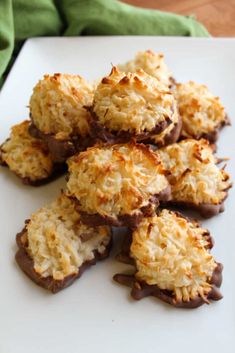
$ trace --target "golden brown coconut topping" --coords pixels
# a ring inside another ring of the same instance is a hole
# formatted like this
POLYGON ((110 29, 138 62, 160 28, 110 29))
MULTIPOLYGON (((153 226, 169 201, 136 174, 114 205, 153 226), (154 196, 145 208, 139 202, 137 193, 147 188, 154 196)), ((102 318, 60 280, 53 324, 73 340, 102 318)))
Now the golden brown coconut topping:
POLYGON ((33 93, 30 99, 30 112, 32 120, 36 127, 45 134, 53 134, 59 139, 67 139, 74 135, 79 135, 83 137, 87 135, 89 131, 88 119, 89 114, 84 107, 91 105, 93 97, 93 91, 92 86, 87 83, 83 78, 78 75, 58 74, 52 75, 45 75, 43 79, 39 81, 33 90, 33 93))
POLYGON ((31 181, 43 179, 51 175, 53 167, 52 159, 46 147, 43 142, 37 139, 30 136, 28 132, 28 128, 30 123, 29 121, 24 121, 19 124, 12 127, 10 137, 6 142, 2 144, 1 149, 1 158, 3 162, 5 162, 12 171, 22 178, 29 178, 31 181))
POLYGON ((95 227, 90 227, 81 223, 79 213, 75 210, 73 202, 62 193, 54 202, 40 209, 32 215, 29 223, 27 223, 24 237, 27 237, 27 252, 32 259, 34 264, 34 270, 43 277, 51 276, 56 280, 61 280, 70 275, 77 274, 81 265, 85 262, 94 259, 94 251, 98 251, 101 255, 106 250, 106 246, 110 242, 111 234, 110 228, 106 226, 95 227))
POLYGON ((191 137, 197 139, 206 135, 212 133, 217 129, 227 123, 227 118, 224 106, 222 104, 220 98, 213 95, 206 86, 190 81, 184 84, 177 84, 175 91, 175 97, 178 103, 179 111, 183 121, 183 125, 182 134, 185 137, 191 137))
POLYGON ((115 132, 126 131, 134 135, 140 134, 144 132, 150 132, 159 124, 165 121, 169 123, 173 118, 175 106, 175 102, 173 94, 169 91, 167 87, 161 84, 158 80, 141 70, 136 73, 127 73, 121 72, 114 66, 109 76, 104 78, 95 90, 93 106, 93 112, 95 113, 99 123, 110 131, 115 132))
POLYGON ((167 188, 169 184, 166 178, 159 158, 147 147, 140 144, 130 143, 128 144, 96 147, 96 146, 71 158, 68 163, 70 174, 67 186, 70 194, 78 199, 80 204, 81 210, 90 214, 98 213, 103 216, 116 217, 120 215, 131 215, 137 213, 143 207, 149 204, 151 197, 160 193, 167 188))
POLYGON ((117 66, 123 71, 126 72, 137 72, 140 68, 148 74, 156 78, 163 84, 167 86, 171 86, 172 82, 172 74, 166 64, 164 59, 164 55, 161 53, 156 54, 152 50, 148 50, 143 52, 138 52, 133 60, 127 62, 126 64, 117 66))
POLYGON ((176 302, 181 301, 189 301, 199 296, 207 300, 206 298, 211 289, 210 281, 213 273, 217 265, 213 257, 209 252, 210 245, 207 239, 208 231, 200 227, 198 223, 189 221, 178 214, 165 209, 163 209, 160 214, 150 218, 144 218, 137 229, 133 233, 133 238, 131 246, 131 255, 135 260, 137 269, 136 278, 150 285, 157 285, 160 289, 172 291, 175 297, 176 302))
POLYGON ((160 156, 165 168, 169 174, 169 179, 172 189, 172 199, 175 201, 189 202, 197 205, 202 204, 220 204, 227 195, 227 191, 231 185, 230 177, 224 169, 219 169, 216 164, 217 160, 207 140, 202 139, 200 140, 187 139, 177 143, 173 144, 161 149, 157 152, 160 156))

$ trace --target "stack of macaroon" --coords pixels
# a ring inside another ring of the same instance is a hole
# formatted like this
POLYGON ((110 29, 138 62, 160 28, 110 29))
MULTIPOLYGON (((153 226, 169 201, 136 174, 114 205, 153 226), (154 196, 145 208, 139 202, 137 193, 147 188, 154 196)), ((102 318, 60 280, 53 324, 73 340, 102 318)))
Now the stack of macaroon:
POLYGON ((128 234, 125 238, 122 251, 118 258, 133 265, 132 275, 117 274, 113 277, 117 282, 130 285, 133 298, 138 299, 151 295, 175 306, 192 308, 222 298, 219 288, 222 280, 222 265, 216 261, 210 252, 213 242, 210 233, 197 222, 169 209, 172 205, 195 210, 205 217, 211 217, 223 211, 224 205, 231 183, 228 173, 217 165, 222 161, 214 156, 215 142, 221 128, 229 123, 225 110, 219 98, 212 95, 206 86, 192 82, 177 83, 164 61, 164 56, 148 50, 137 54, 135 58, 125 64, 112 67, 111 73, 94 86, 77 75, 57 74, 44 76, 35 87, 29 105, 31 118, 13 127, 10 137, 1 145, 1 162, 6 165, 26 183, 34 185, 49 181, 68 167, 67 186, 54 202, 38 210, 26 221, 23 231, 17 234, 18 251, 16 257, 18 264, 31 279, 43 287, 55 292, 71 284, 87 267, 108 256, 112 242, 112 227, 128 227, 128 234))

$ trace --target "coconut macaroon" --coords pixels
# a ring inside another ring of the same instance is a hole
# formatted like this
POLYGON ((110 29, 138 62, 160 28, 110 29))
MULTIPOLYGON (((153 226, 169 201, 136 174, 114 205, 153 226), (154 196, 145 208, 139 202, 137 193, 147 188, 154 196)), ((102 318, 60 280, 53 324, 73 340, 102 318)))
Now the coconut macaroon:
POLYGON ((170 188, 167 180, 159 157, 146 146, 132 142, 128 144, 124 144, 97 146, 90 148, 86 151, 72 157, 68 162, 70 175, 67 184, 68 194, 76 200, 78 209, 84 222, 93 225, 108 224, 116 226, 133 226, 137 224, 144 215, 151 215, 158 204, 159 200, 168 200, 170 196, 170 188))
POLYGON ((119 69, 125 72, 136 72, 140 69, 144 70, 148 74, 156 78, 163 84, 169 87, 171 87, 175 82, 170 71, 165 62, 163 53, 154 53, 151 49, 143 52, 138 52, 133 60, 129 61, 125 64, 121 65, 118 65, 119 69))
POLYGON ((132 286, 132 296, 136 299, 140 299, 146 296, 151 295, 155 296, 168 303, 178 307, 183 307, 194 308, 199 306, 212 300, 218 300, 222 298, 218 288, 221 284, 222 278, 222 265, 217 263, 209 251, 213 245, 212 239, 208 231, 204 229, 195 221, 188 220, 178 213, 164 209, 159 214, 152 217, 142 219, 138 227, 133 231, 130 249, 130 256, 134 261, 136 269, 134 276, 117 275, 113 278, 118 282, 123 283, 129 279, 132 286))
POLYGON ((80 215, 75 209, 74 203, 62 193, 54 202, 40 209, 32 215, 30 220, 27 220, 24 228, 21 233, 17 234, 17 242, 19 249, 16 255, 16 260, 21 269, 37 284, 55 293, 71 284, 76 278, 80 277, 84 270, 98 261, 108 256, 111 243, 111 228, 106 226, 96 227, 92 227, 85 225, 81 222, 80 215))
POLYGON ((175 90, 175 97, 178 103, 179 111, 183 122, 182 137, 187 138, 191 137, 196 139, 205 138, 213 143, 217 140, 219 131, 223 126, 229 124, 229 121, 227 115, 219 97, 214 96, 205 85, 200 84, 190 81, 183 84, 177 84, 175 90))
POLYGON ((78 75, 58 74, 46 75, 37 84, 33 90, 29 105, 32 124, 30 131, 31 135, 44 139, 47 143, 49 148, 55 159, 60 161, 75 153, 78 148, 85 143, 89 133, 89 126, 88 122, 89 114, 84 106, 90 106, 93 99, 93 89, 91 85, 78 75))
POLYGON ((138 141, 142 141, 162 132, 172 123, 176 109, 177 109, 173 95, 166 86, 162 84, 155 78, 147 74, 142 70, 135 73, 125 73, 120 71, 114 66, 109 76, 102 79, 102 80, 95 91, 93 104, 90 110, 91 114, 91 132, 94 138, 98 138, 104 141, 113 143, 115 142, 119 143, 128 142, 133 137, 138 141))
POLYGON ((8 166, 11 171, 21 178, 23 183, 37 186, 47 182, 53 179, 67 169, 65 164, 58 164, 54 163, 47 147, 44 142, 31 136, 28 131, 30 121, 23 121, 23 122, 12 127, 10 137, 0 146, 0 160, 1 164, 8 166))
POLYGON ((210 217, 224 210, 224 206, 223 203, 228 194, 228 190, 232 185, 229 175, 223 168, 221 170, 217 165, 218 160, 214 155, 212 149, 207 140, 203 139, 199 140, 190 139, 186 139, 178 143, 168 146, 157 151, 168 174, 168 179, 171 185, 172 191, 172 203, 191 207, 197 210, 205 217, 210 217))

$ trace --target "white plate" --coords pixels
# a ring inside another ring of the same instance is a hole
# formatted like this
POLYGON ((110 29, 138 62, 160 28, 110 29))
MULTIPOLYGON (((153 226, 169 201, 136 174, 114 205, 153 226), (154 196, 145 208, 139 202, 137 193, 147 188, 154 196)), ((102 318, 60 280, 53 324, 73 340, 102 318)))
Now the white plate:
MULTIPOLYGON (((224 264, 224 279, 222 287, 224 299, 195 310, 183 310, 174 308, 154 298, 149 298, 136 302, 130 299, 129 289, 115 284, 111 276, 127 267, 110 259, 92 268, 69 288, 55 295, 51 294, 32 283, 19 269, 14 261, 15 247, 15 234, 22 229, 25 219, 40 206, 53 199, 65 183, 63 179, 39 188, 25 186, 6 169, 1 168, 0 175, 1 199, 0 211, 1 223, 0 270, 1 281, 0 298, 0 353, 62 353, 79 352, 86 353, 126 352, 130 353, 175 352, 202 352, 225 353, 234 352, 235 340, 235 283, 234 278, 235 260, 234 251, 235 247, 234 188, 230 192, 224 213, 202 224, 210 229, 216 241, 213 252, 218 260, 224 264)), ((111 64, 121 63, 133 57, 137 51, 151 48, 156 51, 163 51, 175 78, 180 81, 193 80, 207 84, 212 91, 221 97, 232 121, 235 115, 235 39, 211 39, 148 37, 85 37, 83 38, 44 38, 32 39, 26 42, 2 90, 0 97, 0 115, 1 119, 0 142, 8 136, 10 126, 28 117, 27 104, 34 85, 44 73, 62 72, 67 73, 78 73, 89 79, 94 79, 110 71, 111 64)), ((224 129, 220 136, 218 152, 220 156, 228 156, 232 159, 227 166, 234 178, 235 170, 235 131, 233 127, 224 129)))

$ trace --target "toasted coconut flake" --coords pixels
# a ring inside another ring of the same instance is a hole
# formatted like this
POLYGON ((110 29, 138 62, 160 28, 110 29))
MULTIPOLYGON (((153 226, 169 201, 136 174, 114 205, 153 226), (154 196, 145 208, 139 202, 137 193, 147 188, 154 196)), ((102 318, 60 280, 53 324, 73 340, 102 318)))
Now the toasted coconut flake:
POLYGON ((208 239, 209 234, 207 230, 200 227, 198 223, 187 220, 177 213, 166 210, 162 210, 160 214, 150 218, 144 218, 137 229, 133 232, 133 238, 130 251, 131 257, 135 260, 137 269, 136 278, 150 285, 157 285, 160 289, 171 291, 177 302, 187 302, 194 299, 199 296, 203 298, 207 301, 207 296, 212 288, 210 281, 217 264, 209 251, 211 243, 208 239))
POLYGON ((39 81, 33 90, 33 93, 30 99, 30 112, 32 120, 36 127, 45 134, 53 134, 59 139, 67 139, 72 136, 79 135, 83 137, 87 135, 89 131, 88 119, 89 114, 84 107, 91 105, 93 97, 93 88, 83 78, 78 75, 55 74, 53 75, 45 75, 43 79, 39 81))
POLYGON ((99 214, 105 217, 117 217, 121 215, 129 215, 134 214, 144 207, 149 205, 151 198, 167 189, 169 184, 164 174, 160 159, 146 146, 132 142, 128 144, 120 144, 109 146, 96 146, 71 158, 68 163, 70 174, 67 186, 70 195, 77 198, 80 204, 81 210, 90 214, 99 214))
POLYGON ((188 202, 196 205, 205 204, 220 205, 227 196, 227 191, 231 186, 231 181, 229 175, 223 168, 220 170, 216 164, 217 161, 207 140, 202 139, 198 141, 191 139, 187 139, 177 143, 163 148, 158 151, 164 166, 169 175, 169 179, 172 189, 172 200, 179 202, 188 202))
POLYGON ((84 262, 94 259, 94 250, 101 254, 106 250, 106 246, 110 241, 111 233, 110 228, 105 226, 97 227, 90 227, 81 223, 79 213, 75 210, 74 203, 62 193, 54 202, 40 209, 32 215, 30 221, 26 224, 25 235, 27 238, 27 252, 34 262, 34 270, 44 278, 51 276, 56 280, 62 280, 68 276, 78 273, 80 267, 84 262))
POLYGON ((172 74, 166 64, 164 59, 164 55, 161 53, 156 54, 152 50, 148 50, 143 52, 138 52, 133 60, 129 61, 123 65, 118 65, 119 69, 125 72, 137 72, 140 68, 148 74, 156 78, 163 84, 170 87, 172 83, 172 74))

